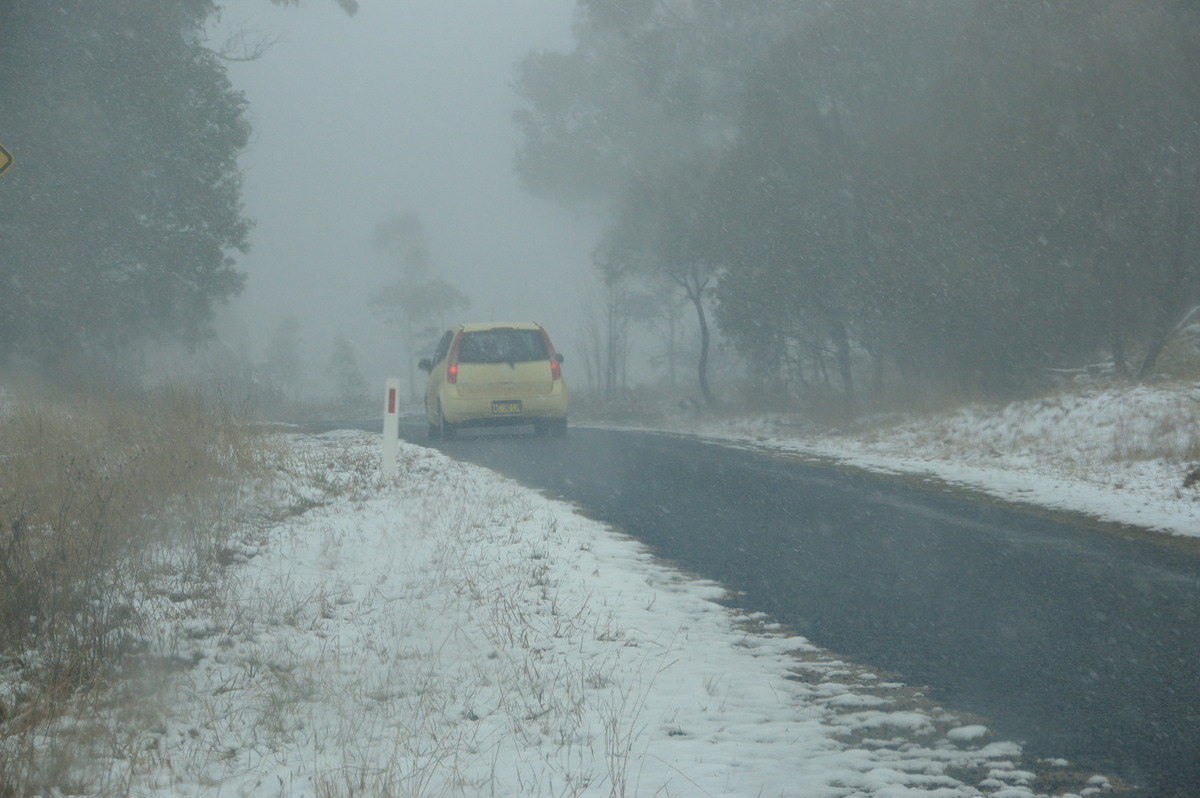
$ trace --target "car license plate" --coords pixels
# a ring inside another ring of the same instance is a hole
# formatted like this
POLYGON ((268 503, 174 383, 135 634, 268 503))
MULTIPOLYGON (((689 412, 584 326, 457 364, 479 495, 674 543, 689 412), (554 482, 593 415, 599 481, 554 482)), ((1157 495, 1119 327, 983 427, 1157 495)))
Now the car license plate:
POLYGON ((522 412, 522 403, 519 399, 512 401, 493 401, 492 408, 494 415, 520 415, 522 412))

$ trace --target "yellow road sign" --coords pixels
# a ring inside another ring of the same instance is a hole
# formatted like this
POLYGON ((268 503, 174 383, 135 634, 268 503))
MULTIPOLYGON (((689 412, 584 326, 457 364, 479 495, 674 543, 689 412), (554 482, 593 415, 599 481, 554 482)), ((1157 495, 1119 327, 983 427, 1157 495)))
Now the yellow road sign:
POLYGON ((3 175, 13 161, 11 154, 0 144, 0 175, 3 175))

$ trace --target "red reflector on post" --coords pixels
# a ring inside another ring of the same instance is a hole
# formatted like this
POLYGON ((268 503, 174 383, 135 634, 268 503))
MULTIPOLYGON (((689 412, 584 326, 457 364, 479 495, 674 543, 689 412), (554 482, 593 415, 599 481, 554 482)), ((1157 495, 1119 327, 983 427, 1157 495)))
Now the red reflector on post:
POLYGON ((388 390, 388 408, 387 412, 390 414, 396 413, 396 389, 393 388, 388 390))

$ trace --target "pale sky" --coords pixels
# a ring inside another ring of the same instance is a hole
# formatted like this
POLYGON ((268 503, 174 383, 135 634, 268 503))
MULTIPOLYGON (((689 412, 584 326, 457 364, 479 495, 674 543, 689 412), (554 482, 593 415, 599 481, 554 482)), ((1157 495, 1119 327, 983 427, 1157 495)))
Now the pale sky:
POLYGON ((257 30, 281 39, 262 60, 228 66, 234 85, 246 92, 255 136, 243 158, 245 212, 258 223, 251 235, 252 251, 239 264, 248 274, 247 288, 224 318, 229 340, 258 356, 278 323, 291 316, 300 322, 317 371, 325 365, 332 337, 340 330, 354 343, 370 381, 407 374, 395 332, 371 316, 365 303, 371 292, 390 279, 369 244, 372 227, 393 212, 414 209, 425 225, 435 266, 473 301, 463 320, 532 320, 545 324, 569 362, 576 346, 573 327, 594 241, 594 223, 523 193, 512 170, 513 152, 518 136, 510 117, 519 100, 511 88, 516 58, 533 49, 569 49, 573 0, 362 0, 359 14, 349 18, 330 0, 309 0, 300 8, 276 8, 266 0, 228 0, 220 28, 257 30))

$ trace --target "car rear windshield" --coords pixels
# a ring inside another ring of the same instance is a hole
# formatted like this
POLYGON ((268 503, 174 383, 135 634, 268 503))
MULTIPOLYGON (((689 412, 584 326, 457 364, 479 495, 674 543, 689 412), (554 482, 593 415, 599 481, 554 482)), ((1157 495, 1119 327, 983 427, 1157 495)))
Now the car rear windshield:
POLYGON ((548 353, 541 329, 494 329, 483 331, 467 332, 463 334, 458 359, 460 363, 509 363, 548 360, 548 353))

